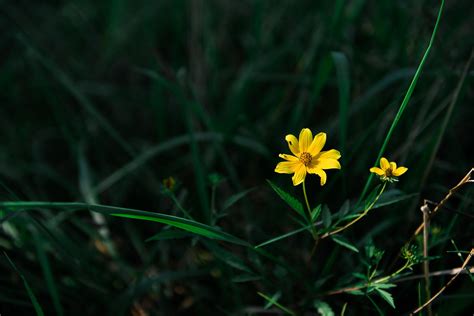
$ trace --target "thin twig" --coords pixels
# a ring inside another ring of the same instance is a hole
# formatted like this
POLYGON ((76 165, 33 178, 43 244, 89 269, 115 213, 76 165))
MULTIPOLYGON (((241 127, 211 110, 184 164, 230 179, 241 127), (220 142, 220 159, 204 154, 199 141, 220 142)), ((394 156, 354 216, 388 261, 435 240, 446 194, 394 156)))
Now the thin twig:
MULTIPOLYGON (((466 273, 474 273, 474 267, 466 268, 459 267, 453 269, 434 271, 429 274, 430 277, 434 277, 448 275, 452 275, 466 273)), ((333 295, 345 293, 353 291, 362 289, 368 286, 368 284, 361 286, 356 286, 344 288, 323 294, 326 295, 333 295)), ((397 279, 391 280, 392 283, 398 283, 420 279, 425 278, 424 274, 419 274, 417 275, 413 275, 397 279)))
MULTIPOLYGON (((421 208, 423 215, 423 222, 424 226, 423 235, 423 255, 425 259, 423 263, 423 271, 425 283, 425 295, 427 300, 431 299, 430 286, 429 269, 428 250, 429 220, 430 210, 428 206, 426 200, 421 208)), ((432 316, 432 309, 430 304, 428 304, 427 308, 428 316, 432 316)))
POLYGON ((469 255, 467 257, 460 269, 442 288, 430 299, 411 313, 410 315, 416 314, 422 310, 438 297, 458 276, 462 270, 466 267, 468 263, 474 254, 474 248, 472 248, 469 255))
MULTIPOLYGON (((455 192, 465 184, 471 182, 471 176, 474 171, 474 168, 471 168, 471 169, 463 178, 457 185, 450 189, 448 193, 441 202, 438 203, 431 213, 429 217, 430 220, 447 201, 455 192)), ((421 232, 424 226, 423 222, 415 231, 411 238, 410 239, 409 243, 421 232)))
MULTIPOLYGON (((429 273, 430 278, 431 277, 449 275, 454 275, 460 273, 474 273, 474 267, 467 268, 463 268, 465 269, 458 267, 460 268, 449 269, 445 270, 441 270, 429 273)), ((393 283, 397 283, 409 281, 424 278, 424 274, 417 274, 419 275, 415 275, 409 276, 392 281, 393 283)))

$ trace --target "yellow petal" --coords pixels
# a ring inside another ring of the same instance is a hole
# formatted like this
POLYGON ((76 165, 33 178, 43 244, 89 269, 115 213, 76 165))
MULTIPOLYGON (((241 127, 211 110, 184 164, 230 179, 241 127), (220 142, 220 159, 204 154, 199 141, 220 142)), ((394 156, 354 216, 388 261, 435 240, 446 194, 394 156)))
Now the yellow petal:
POLYGON ((299 161, 299 158, 292 155, 283 154, 279 154, 279 157, 284 159, 288 161, 299 161))
POLYGON ((372 167, 371 169, 370 167, 370 172, 374 173, 380 176, 384 176, 385 174, 385 172, 381 169, 377 167, 372 167))
POLYGON ((320 152, 319 157, 319 159, 324 159, 322 158, 331 159, 339 159, 341 156, 340 152, 338 150, 332 149, 331 150, 320 152))
POLYGON ((335 159, 323 159, 319 158, 315 163, 315 167, 316 166, 321 169, 341 169, 341 166, 339 162, 335 159))
POLYGON ((293 182, 293 185, 296 186, 303 182, 305 178, 306 174, 306 168, 303 163, 298 165, 300 166, 296 169, 295 173, 292 178, 293 182))
POLYGON ((308 151, 313 157, 317 155, 321 150, 324 146, 326 141, 326 137, 327 137, 325 133, 321 132, 322 133, 318 133, 314 138, 311 144, 308 149, 308 151))
POLYGON ((299 138, 299 146, 300 152, 308 152, 308 149, 313 139, 311 130, 307 128, 303 128, 300 133, 299 138))
POLYGON ((303 165, 299 162, 289 161, 285 161, 283 162, 279 162, 276 167, 275 170, 275 172, 279 173, 288 174, 294 173, 298 168, 301 165, 303 165))
POLYGON ((380 163, 381 169, 385 171, 386 170, 390 168, 390 165, 387 159, 383 157, 380 159, 380 163))
POLYGON ((298 140, 294 135, 290 134, 288 135, 286 135, 285 140, 287 141, 290 151, 296 156, 298 156, 299 152, 299 144, 298 140))
POLYGON ((399 176, 405 173, 408 169, 409 168, 403 167, 398 167, 397 169, 392 171, 392 174, 395 176, 399 176))
POLYGON ((327 177, 326 173, 321 169, 317 167, 313 167, 315 168, 308 168, 308 172, 312 174, 317 174, 320 178, 320 183, 322 187, 326 182, 327 178, 327 177))
POLYGON ((397 169, 397 164, 394 162, 390 162, 390 166, 392 170, 393 171, 397 169))

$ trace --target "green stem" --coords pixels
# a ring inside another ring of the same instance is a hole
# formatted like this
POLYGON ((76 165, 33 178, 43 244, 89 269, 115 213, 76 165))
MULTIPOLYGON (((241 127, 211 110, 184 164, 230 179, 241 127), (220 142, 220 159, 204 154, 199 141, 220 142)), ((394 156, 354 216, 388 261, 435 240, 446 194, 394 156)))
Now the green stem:
POLYGON ((312 233, 314 240, 317 240, 318 238, 318 234, 316 230, 316 228, 313 222, 311 211, 311 209, 307 196, 305 184, 305 179, 303 182, 303 192, 308 212, 309 217, 309 221, 311 225, 312 229, 312 233))
POLYGON ((399 269, 393 273, 388 276, 376 280, 372 283, 382 283, 391 279, 396 276, 402 272, 410 266, 410 263, 407 261, 404 266, 403 266, 399 269))
MULTIPOLYGON (((443 10, 444 4, 444 0, 441 0, 441 4, 438 13, 437 19, 428 45, 417 69, 408 89, 400 107, 393 121, 381 147, 378 154, 374 165, 377 165, 385 150, 393 132, 399 121, 410 99, 422 70, 425 62, 433 44, 437 31, 439 23, 443 10)), ((363 190, 359 198, 359 203, 364 198, 369 188, 374 175, 370 173, 363 190)))
POLYGON ((380 197, 384 191, 386 187, 387 182, 384 182, 382 187, 380 191, 375 198, 363 213, 361 213, 358 217, 354 219, 350 222, 343 226, 334 230, 323 235, 322 238, 325 238, 338 233, 348 228, 357 222, 361 219, 368 214, 368 213, 373 207, 380 197))
POLYGON ((192 219, 194 218, 182 207, 182 206, 173 192, 170 192, 170 196, 173 201, 177 207, 187 218, 192 219))

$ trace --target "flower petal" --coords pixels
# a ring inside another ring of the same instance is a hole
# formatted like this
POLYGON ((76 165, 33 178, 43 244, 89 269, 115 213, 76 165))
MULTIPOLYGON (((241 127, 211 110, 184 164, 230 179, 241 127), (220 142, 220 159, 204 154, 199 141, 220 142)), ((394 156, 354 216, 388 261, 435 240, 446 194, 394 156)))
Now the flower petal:
POLYGON ((313 139, 311 130, 307 128, 303 128, 300 133, 299 138, 299 146, 300 152, 308 152, 308 148, 309 148, 313 139))
POLYGON ((380 163, 381 169, 385 171, 386 170, 390 168, 390 164, 386 158, 382 157, 380 160, 380 163))
POLYGON ((341 169, 341 166, 338 160, 334 159, 330 159, 322 158, 324 159, 319 158, 315 163, 315 166, 321 169, 341 169))
POLYGON ((289 161, 285 161, 283 162, 279 162, 276 167, 274 171, 278 173, 289 174, 296 172, 300 165, 303 165, 299 162, 289 161))
POLYGON ((380 176, 384 176, 385 174, 385 172, 381 169, 377 167, 372 167, 371 169, 370 167, 370 172, 374 173, 380 176))
POLYGON ((298 156, 299 152, 299 144, 298 140, 294 135, 290 134, 288 135, 286 135, 285 140, 287 141, 290 151, 296 156, 298 156))
POLYGON ((321 169, 317 167, 312 167, 314 168, 308 168, 308 172, 312 174, 317 174, 320 178, 320 183, 322 187, 326 182, 327 178, 326 172, 321 169))
POLYGON ((393 171, 397 169, 397 164, 394 162, 390 162, 390 166, 392 170, 393 171))
POLYGON ((284 154, 279 154, 279 157, 284 159, 288 161, 299 161, 299 158, 292 155, 284 154))
POLYGON ((306 168, 304 164, 299 164, 299 167, 296 169, 295 173, 292 178, 293 182, 293 185, 296 186, 303 182, 306 176, 306 168))
POLYGON ((324 146, 326 142, 326 133, 321 132, 316 135, 312 141, 311 145, 309 146, 308 151, 313 157, 320 153, 321 150, 324 146))
POLYGON ((341 155, 339 151, 334 149, 331 149, 331 150, 320 152, 319 157, 319 159, 325 158, 328 159, 338 159, 342 156, 341 155))
POLYGON ((393 175, 398 177, 399 176, 400 176, 405 173, 408 169, 409 168, 403 167, 398 167, 397 169, 392 171, 392 173, 393 175))

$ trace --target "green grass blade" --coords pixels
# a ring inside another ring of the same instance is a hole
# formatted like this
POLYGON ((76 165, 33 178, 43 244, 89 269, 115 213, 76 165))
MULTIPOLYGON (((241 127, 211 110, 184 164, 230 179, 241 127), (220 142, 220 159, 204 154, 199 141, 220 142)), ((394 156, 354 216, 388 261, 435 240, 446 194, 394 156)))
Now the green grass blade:
POLYGON ((114 216, 133 219, 137 219, 162 223, 188 231, 192 233, 213 239, 216 239, 244 246, 250 246, 249 243, 232 235, 210 226, 203 224, 199 222, 179 217, 165 214, 118 207, 102 205, 93 205, 84 203, 68 202, 1 202, 0 207, 10 210, 17 210, 36 209, 41 208, 45 209, 76 210, 88 210, 114 216))
MULTIPOLYGON (((440 20, 443 10, 444 4, 444 0, 441 0, 441 4, 439 9, 437 18, 430 40, 420 63, 411 82, 407 92, 397 113, 386 136, 381 148, 380 149, 376 160, 373 165, 377 165, 385 150, 391 137, 393 132, 399 121, 407 105, 411 98, 413 92, 426 60, 428 56, 435 38, 440 20)), ((359 198, 359 202, 363 199, 369 188, 372 180, 374 176, 373 173, 370 173, 363 190, 359 198)))
POLYGON ((5 257, 13 268, 18 274, 22 280, 23 282, 29 297, 31 301, 36 312, 36 315, 40 316, 44 316, 44 314, 42 309, 37 299, 28 283, 26 279, 20 271, 9 257, 5 252, 3 252, 5 257))
POLYGON ((57 315, 61 316, 64 315, 63 309, 60 298, 59 294, 53 274, 51 266, 44 247, 44 242, 40 235, 36 233, 34 240, 37 252, 38 260, 41 266, 49 293, 53 302, 53 305, 57 315))
POLYGON ((271 304, 276 306, 286 313, 290 315, 296 315, 294 312, 289 309, 285 307, 279 303, 273 298, 266 295, 260 292, 256 292, 259 293, 257 294, 264 298, 267 302, 271 303, 271 304))

